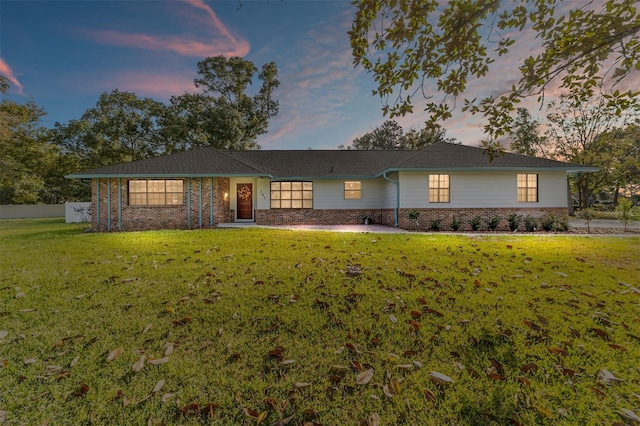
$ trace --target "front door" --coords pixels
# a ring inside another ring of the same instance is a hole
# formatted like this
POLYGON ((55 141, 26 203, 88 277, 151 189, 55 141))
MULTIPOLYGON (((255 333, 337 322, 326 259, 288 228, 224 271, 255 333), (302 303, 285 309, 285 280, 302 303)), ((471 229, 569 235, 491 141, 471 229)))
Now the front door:
POLYGON ((237 191, 236 195, 237 205, 237 219, 242 220, 249 220, 253 219, 252 184, 250 183, 241 183, 237 185, 237 191))

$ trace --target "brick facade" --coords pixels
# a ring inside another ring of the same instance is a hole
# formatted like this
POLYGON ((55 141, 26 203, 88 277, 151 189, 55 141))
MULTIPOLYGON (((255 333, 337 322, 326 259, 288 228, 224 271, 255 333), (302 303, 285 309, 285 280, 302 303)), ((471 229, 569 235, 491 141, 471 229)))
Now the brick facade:
MULTIPOLYGON (((220 223, 234 222, 234 212, 231 208, 229 199, 230 183, 229 178, 184 178, 184 200, 182 205, 172 206, 128 206, 128 179, 122 178, 92 179, 92 227, 94 231, 135 231, 165 229, 194 229, 215 227, 220 223)), ((525 230, 525 217, 534 218, 538 220, 553 216, 561 223, 568 221, 568 212, 566 208, 528 208, 404 209, 398 209, 398 227, 414 231, 430 231, 434 221, 439 220, 442 231, 451 231, 454 217, 461 222, 460 231, 472 231, 471 221, 476 217, 480 218, 481 231, 488 230, 487 221, 493 218, 499 218, 498 231, 509 231, 508 215, 515 213, 522 217, 519 230, 525 230), (410 218, 411 212, 419 212, 418 218, 410 218)), ((328 209, 274 209, 272 210, 254 210, 255 223, 263 225, 336 225, 363 224, 365 216, 369 218, 371 223, 391 226, 395 224, 394 209, 352 209, 348 210, 328 209)))
POLYGON ((130 206, 128 200, 128 179, 121 178, 92 179, 92 229, 99 232, 112 231, 136 231, 160 229, 191 229, 215 227, 218 223, 230 221, 229 214, 229 200, 224 200, 224 193, 229 191, 229 178, 191 178, 184 179, 184 197, 182 205, 170 206, 130 206))
MULTIPOLYGON (((508 216, 513 213, 520 215, 522 219, 519 228, 520 232, 525 230, 525 218, 535 218, 539 223, 541 219, 552 216, 558 219, 558 223, 566 223, 568 219, 568 212, 566 208, 463 208, 459 209, 398 209, 398 226, 403 229, 414 231, 427 231, 431 229, 433 221, 440 219, 442 231, 451 231, 454 216, 462 223, 458 231, 472 231, 471 221, 476 217, 480 218, 481 224, 480 231, 488 229, 486 222, 494 217, 500 219, 496 231, 509 231, 508 216), (410 214, 413 210, 420 213, 417 219, 411 219, 410 214)), ((314 225, 334 225, 363 224, 365 215, 371 219, 372 223, 393 226, 395 222, 394 209, 366 210, 328 210, 306 209, 275 209, 273 210, 256 210, 255 215, 256 223, 264 225, 293 225, 297 224, 314 225)))

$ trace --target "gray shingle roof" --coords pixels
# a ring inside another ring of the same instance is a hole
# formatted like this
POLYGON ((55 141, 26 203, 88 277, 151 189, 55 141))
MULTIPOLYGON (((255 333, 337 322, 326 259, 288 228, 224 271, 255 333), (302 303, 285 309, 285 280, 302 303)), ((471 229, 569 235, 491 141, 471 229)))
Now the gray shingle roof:
POLYGON ((264 176, 274 179, 297 178, 342 178, 357 177, 361 178, 381 176, 384 172, 403 170, 462 170, 466 169, 509 170, 561 170, 569 173, 598 171, 593 167, 507 153, 491 160, 482 148, 440 142, 430 146, 421 151, 292 150, 228 151, 206 148, 128 163, 115 165, 72 174, 68 178, 138 177, 255 176, 264 176))

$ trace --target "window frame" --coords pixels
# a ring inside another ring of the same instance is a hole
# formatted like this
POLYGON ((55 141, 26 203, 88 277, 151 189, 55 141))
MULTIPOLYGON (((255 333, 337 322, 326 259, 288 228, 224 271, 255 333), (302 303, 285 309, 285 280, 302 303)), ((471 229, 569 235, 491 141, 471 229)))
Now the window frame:
POLYGON ((429 175, 429 203, 439 204, 442 203, 451 203, 451 175, 443 173, 434 173, 429 175))
POLYGON ((127 201, 129 206, 134 207, 157 207, 180 206, 184 206, 185 181, 182 179, 129 179, 127 183, 127 201), (179 192, 177 186, 170 188, 175 190, 168 191, 168 183, 172 185, 179 183, 179 192), (162 186, 162 191, 152 189, 159 187, 162 186), (139 190, 142 189, 142 184, 144 184, 144 190, 139 190), (152 185, 150 189, 150 182, 152 185))
POLYGON ((539 175, 536 173, 516 173, 516 198, 518 203, 539 203, 539 175), (533 177, 533 181, 530 181, 531 177, 533 177))
POLYGON ((296 209, 313 209, 313 182, 309 181, 270 181, 270 209, 285 209, 289 210, 296 209))
POLYGON ((344 199, 349 200, 354 200, 362 198, 362 181, 344 181, 343 185, 343 189, 344 199), (353 186, 352 188, 348 188, 349 184, 353 186))

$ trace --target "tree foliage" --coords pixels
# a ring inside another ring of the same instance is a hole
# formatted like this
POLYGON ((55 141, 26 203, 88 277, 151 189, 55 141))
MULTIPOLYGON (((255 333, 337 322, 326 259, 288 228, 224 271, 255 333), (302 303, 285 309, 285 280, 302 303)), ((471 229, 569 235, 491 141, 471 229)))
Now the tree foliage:
POLYGON ((253 84, 258 68, 251 62, 242 58, 218 56, 204 59, 197 64, 199 77, 193 82, 202 91, 198 93, 187 93, 171 98, 171 105, 163 122, 166 137, 174 142, 174 149, 182 150, 206 146, 236 150, 259 149, 257 137, 268 132, 268 120, 278 114, 279 103, 274 99, 273 92, 279 85, 276 65, 272 62, 263 65, 257 76, 262 85, 252 97, 248 87, 253 84))
POLYGON ((75 156, 78 160, 78 166, 83 169, 98 167, 143 159, 163 154, 167 152, 161 133, 159 122, 166 108, 162 103, 149 98, 140 99, 133 93, 115 90, 101 94, 96 106, 87 110, 79 120, 72 120, 66 125, 55 123, 53 141, 67 154, 75 156))
POLYGON ((94 168, 138 160, 190 149, 208 146, 217 148, 238 150, 259 148, 256 142, 258 136, 267 132, 269 119, 278 113, 278 103, 273 97, 273 91, 278 85, 276 65, 272 63, 265 64, 257 77, 263 84, 252 97, 248 92, 257 69, 251 62, 240 58, 226 58, 221 56, 202 60, 198 64, 198 75, 195 84, 202 92, 172 96, 169 106, 150 98, 140 98, 134 93, 116 90, 102 93, 95 107, 88 109, 80 119, 70 121, 66 124, 56 123, 52 135, 53 141, 66 154, 74 158, 77 170, 94 168))
POLYGON ((627 139, 617 136, 640 112, 640 105, 634 102, 629 105, 623 119, 619 116, 615 106, 603 97, 595 97, 586 103, 572 96, 561 96, 559 100, 551 102, 547 116, 548 126, 546 136, 553 149, 553 156, 558 159, 575 163, 597 166, 602 169, 595 173, 587 173, 573 177, 572 182, 578 195, 580 207, 585 209, 589 206, 591 195, 598 190, 617 186, 620 178, 620 162, 629 152, 627 139))
MULTIPOLYGON (((560 0, 518 0, 514 2, 451 0, 442 5, 436 0, 353 0, 357 8, 349 35, 355 64, 372 73, 378 86, 374 93, 384 99, 383 112, 393 117, 413 112, 415 97, 422 95, 426 102, 424 108, 428 115, 427 125, 431 126, 450 117, 459 97, 464 95, 471 81, 486 78, 497 58, 508 54, 518 46, 523 30, 532 33, 539 45, 530 56, 524 58, 518 67, 519 75, 511 88, 500 94, 490 94, 480 99, 464 99, 463 110, 483 115, 487 121, 485 131, 492 139, 509 134, 511 122, 510 114, 524 97, 535 96, 542 104, 548 84, 556 81, 562 92, 571 93, 576 99, 589 100, 608 83, 616 83, 640 69, 640 20, 636 0, 608 0, 600 7, 591 2, 566 5, 560 0)), ((603 93, 606 99, 624 109, 625 103, 638 93, 613 91, 603 93)))
POLYGON ((508 138, 510 142, 510 151, 518 154, 541 157, 548 157, 547 146, 547 139, 540 131, 541 122, 530 114, 528 110, 524 108, 517 108, 517 115, 508 138))
MULTIPOLYGON (((32 101, 21 104, 3 98, 0 102, 0 204, 28 204, 40 202, 51 202, 56 203, 68 198, 71 191, 69 186, 48 186, 51 182, 61 175, 59 167, 61 159, 57 148, 49 143, 47 130, 40 124, 42 117, 46 116, 45 110, 32 101)), ((0 76, 0 94, 5 95, 9 89, 9 83, 4 77, 0 76)))
MULTIPOLYGON (((403 128, 394 120, 387 120, 380 126, 360 137, 355 139, 346 149, 363 150, 421 150, 434 143, 441 141, 454 142, 455 139, 445 137, 445 130, 440 128, 434 130, 430 129, 424 129, 420 130, 412 129, 405 133, 403 128)), ((341 145, 339 148, 344 149, 341 145)))

